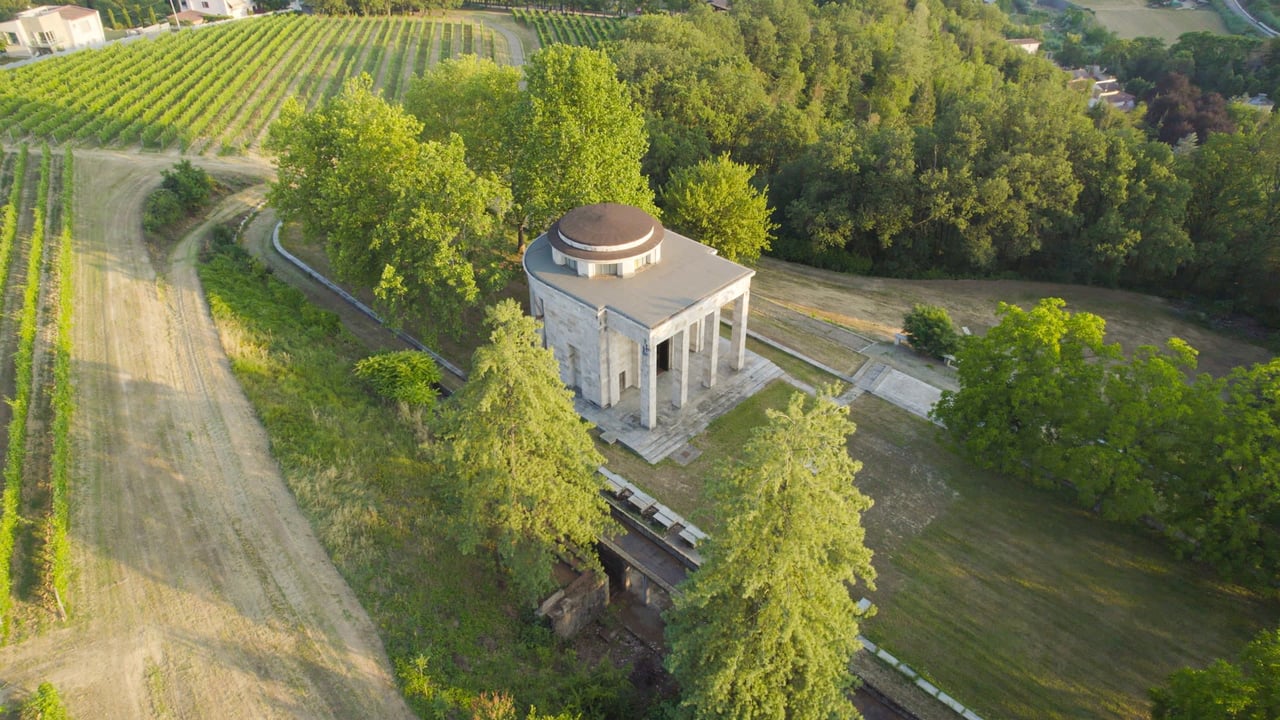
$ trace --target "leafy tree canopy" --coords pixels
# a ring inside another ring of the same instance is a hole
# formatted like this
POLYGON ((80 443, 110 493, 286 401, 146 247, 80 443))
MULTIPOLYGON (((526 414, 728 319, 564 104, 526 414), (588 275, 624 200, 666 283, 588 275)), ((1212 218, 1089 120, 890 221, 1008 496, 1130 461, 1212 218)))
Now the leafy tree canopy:
POLYGON ((714 248, 724 257, 737 262, 755 264, 762 252, 768 249, 775 226, 772 222, 766 188, 762 191, 752 186, 753 168, 734 162, 725 154, 674 172, 662 195, 665 223, 668 227, 714 248))
POLYGON ((575 550, 586 554, 611 521, 600 491, 602 484, 596 471, 603 461, 596 451, 586 425, 574 409, 572 393, 564 386, 552 351, 541 346, 537 321, 526 315, 514 300, 504 300, 486 311, 489 342, 475 351, 469 380, 444 408, 436 427, 437 449, 449 487, 451 530, 462 552, 490 551, 511 575, 518 593, 531 600, 552 586, 552 567, 557 556, 575 550))
POLYGON ((1237 665, 1219 659, 1203 670, 1181 669, 1171 675, 1166 686, 1151 690, 1152 720, 1267 720, 1280 716, 1280 630, 1261 632, 1245 649, 1237 665))
POLYGON ((920 304, 915 304, 911 312, 904 317, 903 328, 913 347, 936 358, 941 358, 955 353, 959 349, 960 340, 949 315, 945 309, 939 306, 920 304))
POLYGON ((515 107, 520 101, 520 71, 515 67, 501 66, 491 60, 469 55, 456 58, 444 59, 413 80, 404 97, 404 108, 423 124, 421 139, 445 142, 453 132, 462 137, 467 152, 469 165, 478 172, 490 172, 505 176, 509 172, 510 156, 515 152, 509 140, 508 130, 515 107))
POLYGON ((705 564, 687 581, 668 618, 667 635, 671 650, 666 663, 682 688, 681 709, 688 718, 858 718, 847 694, 853 683, 848 664, 857 647, 859 612, 849 593, 859 582, 871 587, 875 574, 859 518, 873 503, 856 489, 852 478, 861 466, 847 455, 846 438, 855 430, 846 413, 826 392, 811 402, 797 392, 783 411, 769 410, 767 425, 759 429, 734 463, 709 481, 722 527, 706 544, 705 564))
POLYGON ((512 193, 523 218, 522 227, 540 232, 573 207, 602 202, 629 204, 656 214, 653 193, 641 171, 640 160, 647 146, 643 118, 634 107, 625 86, 617 79, 615 66, 602 51, 559 44, 542 49, 532 57, 524 70, 528 88, 515 114, 518 120, 512 132, 517 149, 512 168, 512 193))
POLYGON ((454 335, 461 331, 460 312, 502 281, 504 268, 497 250, 500 239, 500 217, 510 202, 502 183, 468 169, 462 142, 456 135, 443 142, 420 142, 421 123, 374 93, 369 75, 348 80, 339 94, 308 113, 298 101, 288 101, 269 130, 265 148, 276 156, 278 176, 267 197, 285 219, 299 221, 307 238, 324 242, 333 268, 340 278, 369 284, 392 320, 430 319, 423 325, 428 336, 438 329, 454 335))

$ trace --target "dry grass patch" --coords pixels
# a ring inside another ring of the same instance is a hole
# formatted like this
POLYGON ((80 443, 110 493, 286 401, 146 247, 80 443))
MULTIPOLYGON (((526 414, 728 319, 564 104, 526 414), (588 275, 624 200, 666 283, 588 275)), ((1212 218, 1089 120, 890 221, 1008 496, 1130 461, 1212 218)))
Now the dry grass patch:
POLYGON ((899 329, 903 318, 916 302, 946 307, 956 325, 969 327, 976 335, 984 332, 998 322, 995 312, 1000 300, 1029 308, 1043 297, 1063 297, 1069 311, 1089 311, 1107 320, 1107 338, 1130 351, 1141 345, 1162 346, 1171 335, 1182 338, 1200 351, 1200 369, 1220 377, 1235 367, 1268 360, 1273 353, 1241 338, 1216 332, 1168 300, 1126 291, 1074 285, 1006 280, 907 280, 850 275, 764 258, 753 281, 753 292, 767 298, 783 298, 789 307, 846 319, 838 321, 867 334, 879 327, 878 339, 892 341, 892 333, 899 329))

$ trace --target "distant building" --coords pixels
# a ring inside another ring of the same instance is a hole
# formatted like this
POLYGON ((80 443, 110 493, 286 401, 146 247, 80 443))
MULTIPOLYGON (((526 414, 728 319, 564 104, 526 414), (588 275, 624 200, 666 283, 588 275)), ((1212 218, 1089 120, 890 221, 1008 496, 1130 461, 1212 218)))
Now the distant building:
POLYGON ((1034 55, 1037 53, 1042 41, 1032 38, 1015 38, 1006 40, 1008 43, 1023 50, 1029 54, 1034 55))
POLYGON ((667 229, 642 209, 618 204, 595 204, 571 210, 527 248, 523 261, 529 282, 531 314, 543 321, 545 345, 553 349, 565 384, 601 409, 613 407, 626 393, 640 391, 639 427, 653 429, 658 421, 659 395, 677 409, 688 403, 691 381, 712 389, 717 381, 721 307, 733 304, 733 322, 729 349, 731 371, 743 369, 750 283, 755 271, 718 256, 713 249, 667 229), (671 372, 662 383, 658 375, 671 372))
POLYGON ((0 24, 0 37, 4 42, 6 54, 17 57, 32 57, 102 43, 106 40, 97 10, 76 6, 61 6, 40 6, 18 13, 16 17, 0 24))
POLYGON ((1274 101, 1270 100, 1265 93, 1261 93, 1252 97, 1241 100, 1243 104, 1258 110, 1265 114, 1270 114, 1273 110, 1275 106, 1274 101))
POLYGON ((214 16, 236 18, 242 18, 249 17, 252 13, 252 0, 179 0, 179 8, 184 11, 192 11, 205 16, 214 16))
POLYGON ((1069 84, 1075 86, 1090 84, 1090 98, 1087 105, 1091 108, 1101 102, 1105 102, 1120 110, 1127 112, 1133 110, 1137 103, 1137 98, 1131 94, 1124 92, 1120 83, 1114 76, 1104 73, 1099 66, 1094 65, 1087 68, 1078 68, 1067 70, 1072 76, 1069 84))
POLYGON ((189 25, 194 26, 203 24, 205 21, 205 16, 200 13, 190 10, 185 10, 174 15, 169 15, 168 18, 171 23, 175 23, 179 25, 189 25))
POLYGON ((730 3, 726 0, 707 0, 710 7, 715 11, 726 12, 731 9, 730 3))

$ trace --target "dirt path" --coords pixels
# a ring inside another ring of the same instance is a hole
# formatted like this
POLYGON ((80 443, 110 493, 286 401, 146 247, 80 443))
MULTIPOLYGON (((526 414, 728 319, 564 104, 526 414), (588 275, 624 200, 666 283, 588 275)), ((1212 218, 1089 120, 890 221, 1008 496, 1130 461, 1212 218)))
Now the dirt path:
MULTIPOLYGON (((76 572, 71 591, 75 617, 69 626, 0 650, 0 688, 33 689, 42 679, 55 682, 75 718, 412 717, 394 687, 384 650, 371 622, 326 556, 286 488, 269 453, 266 436, 229 369, 194 274, 195 245, 191 237, 178 247, 167 275, 158 280, 138 236, 140 203, 172 158, 105 152, 77 153, 76 311, 74 368, 77 384, 72 534, 76 572)), ((269 168, 258 160, 203 162, 212 169, 264 176, 269 168)), ((229 218, 262 197, 259 186, 227 200, 214 217, 229 218)))

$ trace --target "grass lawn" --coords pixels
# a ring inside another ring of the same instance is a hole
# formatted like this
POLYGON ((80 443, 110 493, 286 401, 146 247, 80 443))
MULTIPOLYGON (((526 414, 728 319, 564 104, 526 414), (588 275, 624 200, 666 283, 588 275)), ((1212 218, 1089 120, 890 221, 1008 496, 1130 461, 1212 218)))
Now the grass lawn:
POLYGON ((1223 583, 1189 563, 1177 559, 1158 542, 1133 529, 1100 521, 1051 493, 979 471, 941 445, 937 428, 870 395, 855 400, 850 414, 860 428, 850 441, 851 454, 865 463, 857 484, 878 503, 864 518, 880 577, 873 598, 880 612, 864 627, 866 634, 984 716, 996 718, 1146 718, 1146 690, 1183 665, 1203 666, 1215 657, 1234 657, 1259 628, 1276 626, 1280 606, 1223 583))

